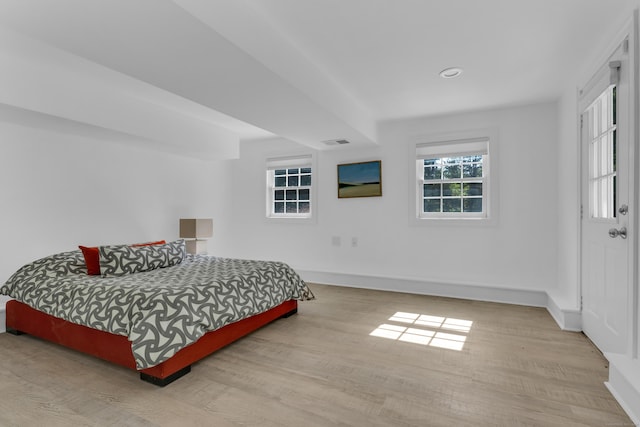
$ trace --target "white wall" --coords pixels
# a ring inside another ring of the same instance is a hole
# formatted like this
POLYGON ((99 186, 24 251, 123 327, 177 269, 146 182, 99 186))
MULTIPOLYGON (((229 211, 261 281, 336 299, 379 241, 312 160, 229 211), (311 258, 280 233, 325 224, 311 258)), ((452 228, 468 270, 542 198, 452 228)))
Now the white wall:
POLYGON ((367 150, 337 150, 318 152, 318 167, 313 180, 319 191, 317 223, 313 224, 289 224, 269 223, 264 217, 264 158, 274 153, 301 150, 294 144, 283 141, 241 144, 241 159, 234 162, 234 234, 237 238, 231 253, 239 257, 281 259, 303 271, 338 273, 389 278, 387 287, 402 290, 392 279, 408 279, 425 282, 464 284, 515 289, 543 291, 555 287, 557 268, 556 231, 557 200, 556 125, 557 114, 555 102, 537 105, 430 118, 383 123, 379 129, 381 147, 367 150), (498 134, 499 218, 494 226, 412 226, 409 222, 408 156, 410 143, 415 143, 415 136, 486 128, 494 128, 498 134), (336 192, 336 165, 341 162, 382 159, 383 197, 338 200, 336 192), (340 247, 332 246, 332 236, 339 236, 343 242, 340 247), (351 237, 358 237, 358 247, 351 247, 351 237))
POLYGON ((557 287, 551 293, 558 304, 569 309, 579 309, 579 277, 578 273, 579 259, 580 206, 579 181, 579 160, 577 95, 577 86, 569 86, 558 102, 558 145, 557 149, 558 159, 558 198, 557 202, 558 216, 558 272, 557 287))
POLYGON ((226 226, 230 220, 228 187, 219 183, 229 181, 230 162, 209 162, 131 147, 135 140, 125 135, 2 105, 0 109, 0 224, 3 243, 0 249, 0 281, 4 281, 22 265, 40 257, 62 251, 77 249, 77 245, 112 244, 178 238, 178 220, 182 217, 212 217, 214 221, 214 237, 210 241, 210 252, 224 248, 229 235, 226 226))

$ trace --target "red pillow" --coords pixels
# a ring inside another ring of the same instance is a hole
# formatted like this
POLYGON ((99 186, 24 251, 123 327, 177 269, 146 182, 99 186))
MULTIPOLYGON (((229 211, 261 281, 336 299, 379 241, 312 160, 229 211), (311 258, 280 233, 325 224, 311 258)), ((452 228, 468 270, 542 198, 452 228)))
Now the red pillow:
MULTIPOLYGON (((82 252, 84 257, 88 275, 100 275, 99 251, 98 247, 91 247, 79 246, 82 252)), ((147 246, 154 245, 166 244, 165 240, 161 240, 153 242, 141 243, 129 245, 135 247, 147 246)))
POLYGON ((78 246, 82 251, 87 269, 87 275, 100 275, 99 251, 97 247, 92 247, 78 246))

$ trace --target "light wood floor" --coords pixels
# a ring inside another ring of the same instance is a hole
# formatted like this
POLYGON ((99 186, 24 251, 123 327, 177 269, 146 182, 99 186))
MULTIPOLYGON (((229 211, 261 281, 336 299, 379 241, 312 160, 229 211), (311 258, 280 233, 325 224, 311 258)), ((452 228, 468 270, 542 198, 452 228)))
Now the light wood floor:
POLYGON ((299 315, 277 321, 194 365, 191 373, 163 389, 140 381, 136 373, 28 336, 0 335, 0 426, 65 426, 76 425, 151 426, 487 426, 632 426, 631 422, 603 384, 608 375, 607 362, 583 334, 560 331, 545 309, 316 285, 310 285, 318 300, 300 303, 299 315), (474 322, 468 331, 437 330, 455 335, 434 344, 459 343, 465 338, 461 351, 369 335, 382 324, 414 328, 416 333, 405 338, 422 338, 438 328, 387 320, 398 311, 474 322))

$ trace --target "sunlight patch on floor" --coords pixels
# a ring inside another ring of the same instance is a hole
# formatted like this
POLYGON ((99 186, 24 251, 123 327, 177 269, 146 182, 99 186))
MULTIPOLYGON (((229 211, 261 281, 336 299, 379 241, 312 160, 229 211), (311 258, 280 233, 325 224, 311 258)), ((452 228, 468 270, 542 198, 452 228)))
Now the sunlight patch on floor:
POLYGON ((402 312, 397 312, 389 318, 387 321, 407 325, 412 325, 412 327, 388 323, 380 324, 369 336, 373 336, 417 344, 461 351, 467 338, 466 334, 470 332, 473 322, 469 320, 451 318, 414 313, 402 312))

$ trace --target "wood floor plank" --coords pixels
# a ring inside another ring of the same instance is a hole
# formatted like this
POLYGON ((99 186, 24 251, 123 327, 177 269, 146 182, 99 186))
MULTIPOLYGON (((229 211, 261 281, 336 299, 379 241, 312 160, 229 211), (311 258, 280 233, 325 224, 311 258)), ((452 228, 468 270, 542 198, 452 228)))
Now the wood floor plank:
POLYGON ((29 336, 0 335, 0 425, 5 426, 199 426, 580 426, 633 425, 603 384, 608 378, 608 363, 583 334, 560 331, 545 309, 537 308, 310 284, 318 300, 300 303, 298 315, 274 322, 194 365, 191 373, 162 389, 141 381, 134 372, 29 336), (379 325, 392 325, 391 337, 380 337, 379 325))

